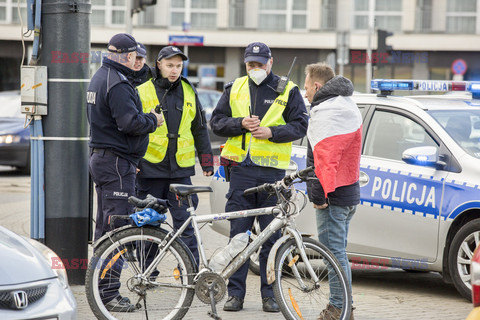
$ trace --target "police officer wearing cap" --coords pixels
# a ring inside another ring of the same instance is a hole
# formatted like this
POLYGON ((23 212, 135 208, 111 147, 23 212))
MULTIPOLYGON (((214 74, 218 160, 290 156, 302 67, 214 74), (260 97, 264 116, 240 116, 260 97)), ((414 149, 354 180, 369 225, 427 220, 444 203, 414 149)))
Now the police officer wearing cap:
POLYGON ((136 53, 137 52, 136 60, 134 66, 134 72, 128 76, 129 81, 131 82, 134 87, 138 86, 144 83, 148 80, 152 78, 152 72, 150 67, 146 64, 147 52, 145 47, 142 43, 138 42, 137 47, 136 53))
MULTIPOLYGON (((289 164, 293 141, 305 136, 308 122, 305 104, 297 86, 289 80, 284 89, 278 87, 280 77, 272 72, 273 59, 269 47, 262 42, 253 42, 246 47, 244 58, 247 74, 226 85, 224 92, 212 114, 210 123, 214 133, 228 138, 220 156, 231 161, 230 186, 227 195, 226 212, 272 206, 276 205, 276 198, 263 193, 243 195, 245 189, 282 179, 289 164)), ((278 232, 262 245, 259 258, 260 264, 262 308, 266 312, 279 312, 279 308, 274 298, 272 286, 267 283, 266 266, 268 255, 273 244, 280 237, 278 232)), ((228 289, 228 298, 223 310, 228 311, 238 311, 242 309, 246 290, 246 279, 248 271, 248 262, 229 278, 228 289)), ((251 229, 253 225, 255 217, 230 220, 230 238, 251 229)), ((271 215, 257 216, 262 230, 275 218, 271 215)))
MULTIPOLYGON (((143 198, 150 194, 158 198, 169 199, 173 206, 170 210, 175 228, 179 228, 190 215, 187 211, 188 203, 184 200, 180 206, 173 193, 169 191, 170 184, 184 184, 191 185, 191 176, 195 175, 195 150, 197 151, 204 176, 211 176, 213 172, 213 156, 210 143, 205 116, 196 91, 192 84, 185 78, 181 76, 184 61, 188 59, 177 47, 168 46, 161 49, 158 55, 155 71, 155 78, 137 87, 144 110, 158 107, 165 119, 165 124, 150 135, 150 142, 146 153, 139 165, 140 170, 137 175, 137 192, 139 197, 143 198)), ((182 238, 189 248, 198 263, 199 258, 197 244, 191 224, 182 234, 182 238)), ((194 207, 198 205, 198 197, 193 194, 194 207)))
MULTIPOLYGON (((108 45, 109 54, 104 59, 101 67, 91 79, 87 92, 87 115, 90 126, 90 143, 91 153, 89 161, 89 169, 96 187, 98 206, 95 231, 95 241, 110 230, 109 219, 110 215, 127 215, 133 213, 133 207, 128 202, 128 197, 135 194, 135 175, 138 162, 144 155, 147 149, 149 139, 148 134, 153 132, 163 124, 163 116, 152 109, 148 114, 143 112, 141 102, 136 90, 127 78, 132 73, 136 57, 137 43, 131 35, 123 33, 112 37, 108 45)), ((134 307, 128 299, 120 296, 118 290, 120 286, 119 281, 106 276, 102 299, 109 311, 122 312, 132 311, 134 307)), ((120 260, 109 272, 121 272, 122 264, 120 260)), ((116 227, 126 224, 119 221, 116 227)))

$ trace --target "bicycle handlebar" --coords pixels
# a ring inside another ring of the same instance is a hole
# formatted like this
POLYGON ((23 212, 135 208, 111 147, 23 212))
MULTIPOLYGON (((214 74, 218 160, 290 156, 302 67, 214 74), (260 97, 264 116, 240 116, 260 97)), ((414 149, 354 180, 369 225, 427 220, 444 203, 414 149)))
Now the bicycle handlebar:
MULTIPOLYGON (((286 176, 281 180, 284 187, 287 187, 291 185, 295 179, 299 179, 303 181, 306 181, 310 172, 314 171, 314 167, 312 166, 299 171, 297 171, 291 174, 286 176)), ((244 195, 247 195, 259 192, 274 192, 276 183, 265 183, 265 184, 255 187, 247 189, 244 191, 244 195)))
POLYGON ((244 195, 247 195, 259 192, 269 192, 273 191, 273 185, 269 183, 264 183, 266 184, 260 185, 260 186, 247 189, 244 191, 244 195))

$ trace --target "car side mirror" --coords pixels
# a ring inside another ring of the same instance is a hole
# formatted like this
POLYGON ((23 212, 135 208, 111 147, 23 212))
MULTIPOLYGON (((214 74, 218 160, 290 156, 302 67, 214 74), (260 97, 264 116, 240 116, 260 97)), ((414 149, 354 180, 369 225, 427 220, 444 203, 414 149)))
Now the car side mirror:
POLYGON ((421 147, 416 147, 407 149, 403 152, 402 156, 402 160, 407 163, 410 164, 424 166, 428 166, 440 168, 444 168, 447 164, 439 158, 441 157, 438 154, 438 148, 431 146, 423 146, 421 147))

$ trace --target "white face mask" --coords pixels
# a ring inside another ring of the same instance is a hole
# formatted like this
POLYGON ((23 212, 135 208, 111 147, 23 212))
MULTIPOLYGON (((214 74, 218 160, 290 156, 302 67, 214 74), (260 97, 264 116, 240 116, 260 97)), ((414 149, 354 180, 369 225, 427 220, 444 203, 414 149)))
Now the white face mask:
POLYGON ((261 69, 257 68, 255 69, 251 69, 248 73, 249 76, 256 85, 258 85, 264 81, 267 76, 267 73, 265 69, 261 69))

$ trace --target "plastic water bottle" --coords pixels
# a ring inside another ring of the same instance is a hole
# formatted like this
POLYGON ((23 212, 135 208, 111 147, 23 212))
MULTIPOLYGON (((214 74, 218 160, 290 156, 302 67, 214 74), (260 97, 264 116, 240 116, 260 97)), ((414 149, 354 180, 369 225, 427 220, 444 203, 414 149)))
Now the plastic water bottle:
POLYGON ((241 252, 248 244, 251 233, 250 229, 247 232, 238 234, 233 237, 228 245, 222 250, 213 256, 210 261, 209 266, 213 271, 219 272, 223 270, 237 254, 241 252))

